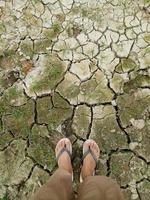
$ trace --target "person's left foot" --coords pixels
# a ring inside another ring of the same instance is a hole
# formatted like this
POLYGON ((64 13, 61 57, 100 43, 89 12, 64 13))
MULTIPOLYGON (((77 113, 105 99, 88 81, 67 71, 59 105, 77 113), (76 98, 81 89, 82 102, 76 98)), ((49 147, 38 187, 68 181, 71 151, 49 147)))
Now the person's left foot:
MULTIPOLYGON (((71 159, 67 151, 65 151, 59 156, 58 160, 58 164, 59 168, 63 169, 67 171, 72 174, 73 170, 72 169, 71 159)), ((60 152, 63 148, 66 148, 70 153, 71 155, 72 153, 72 146, 70 140, 68 138, 64 138, 60 140, 57 144, 55 150, 56 158, 57 158, 60 152)))
POLYGON ((83 161, 83 165, 81 171, 81 178, 83 181, 86 177, 90 176, 94 176, 93 175, 95 171, 96 163, 96 161, 94 161, 99 159, 100 154, 100 150, 97 144, 94 140, 90 139, 88 139, 88 140, 84 142, 83 149, 83 154, 84 154, 89 151, 89 148, 91 152, 92 151, 95 156, 95 159, 93 157, 91 153, 88 153, 84 159, 83 161))

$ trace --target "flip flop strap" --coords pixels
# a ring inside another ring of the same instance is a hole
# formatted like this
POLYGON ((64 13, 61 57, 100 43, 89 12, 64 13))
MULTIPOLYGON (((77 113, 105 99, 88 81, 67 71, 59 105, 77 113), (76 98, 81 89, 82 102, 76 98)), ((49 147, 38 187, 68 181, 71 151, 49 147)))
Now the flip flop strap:
POLYGON ((67 152, 70 158, 70 160, 72 156, 69 150, 65 147, 61 149, 57 157, 56 156, 57 163, 61 155, 65 152, 67 152))
POLYGON ((83 161, 89 153, 90 153, 94 160, 96 164, 96 167, 94 168, 97 168, 98 161, 95 154, 93 152, 90 148, 83 154, 82 163, 83 161))

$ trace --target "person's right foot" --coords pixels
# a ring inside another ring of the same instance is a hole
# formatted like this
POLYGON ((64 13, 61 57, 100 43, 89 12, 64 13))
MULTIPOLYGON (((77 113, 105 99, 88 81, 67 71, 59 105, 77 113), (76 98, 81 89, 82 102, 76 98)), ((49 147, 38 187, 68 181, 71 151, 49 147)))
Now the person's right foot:
MULTIPOLYGON (((93 175, 95 171, 96 163, 94 159, 91 154, 90 152, 84 159, 83 161, 83 165, 81 171, 81 176, 83 180, 87 177, 89 176, 93 176, 93 175)), ((98 159, 100 155, 100 150, 97 144, 94 140, 93 140, 90 139, 86 141, 83 146, 83 154, 89 150, 90 149, 92 151, 96 158, 98 161, 98 159)))
MULTIPOLYGON (((72 169, 71 159, 67 152, 65 151, 59 156, 58 161, 58 167, 67 171, 72 174, 73 170, 72 169)), ((71 155, 72 153, 72 146, 70 140, 68 138, 64 138, 60 140, 57 144, 55 150, 56 158, 57 158, 60 152, 63 148, 66 148, 70 153, 71 155)))

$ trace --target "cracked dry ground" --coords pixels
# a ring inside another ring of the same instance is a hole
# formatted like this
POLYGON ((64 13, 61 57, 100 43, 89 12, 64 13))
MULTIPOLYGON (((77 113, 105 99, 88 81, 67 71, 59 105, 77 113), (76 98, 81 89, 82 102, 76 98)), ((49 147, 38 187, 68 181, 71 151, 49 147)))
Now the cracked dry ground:
POLYGON ((76 183, 78 179, 80 160, 82 153, 81 149, 83 142, 88 138, 94 138, 101 147, 101 155, 98 174, 110 176, 118 182, 127 200, 150 200, 150 194, 150 23, 150 0, 144 0, 59 0, 0 0, 0 7, 0 199, 19 200, 30 200, 34 192, 46 181, 56 168, 54 149, 58 140, 63 137, 69 137, 73 144, 74 154, 73 154, 76 183))

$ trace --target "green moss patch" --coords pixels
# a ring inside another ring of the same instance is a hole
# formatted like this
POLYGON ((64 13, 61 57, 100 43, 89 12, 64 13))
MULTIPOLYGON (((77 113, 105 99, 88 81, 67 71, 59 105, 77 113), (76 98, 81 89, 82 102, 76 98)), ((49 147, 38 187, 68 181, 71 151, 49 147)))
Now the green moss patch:
POLYGON ((68 118, 71 117, 72 111, 72 110, 69 104, 61 97, 57 94, 53 94, 55 95, 52 97, 54 104, 54 105, 52 104, 51 97, 47 97, 39 98, 37 100, 37 107, 38 121, 39 123, 43 123, 48 124, 49 128, 49 129, 54 130, 60 125, 68 118))
POLYGON ((54 167, 56 163, 55 162, 55 154, 52 148, 51 147, 51 142, 49 138, 46 136, 48 135, 47 130, 45 126, 37 125, 35 125, 32 129, 32 131, 29 138, 30 145, 28 149, 28 154, 33 157, 35 161, 41 165, 45 166, 46 167, 50 170, 52 170, 54 167))
MULTIPOLYGON (((145 41, 149 43, 150 41, 150 34, 145 34, 144 39, 145 41)), ((149 1, 150 3, 150 0, 149 1)))
POLYGON ((43 91, 52 90, 54 89, 57 84, 63 77, 65 69, 66 68, 62 62, 54 55, 46 55, 44 59, 44 62, 42 68, 42 74, 38 77, 36 79, 33 83, 30 88, 31 92, 39 93, 43 91))
POLYGON ((123 89, 125 93, 129 93, 137 89, 137 88, 148 87, 150 86, 150 77, 148 75, 144 75, 138 74, 135 78, 124 84, 124 85, 123 89))
POLYGON ((34 104, 32 100, 29 100, 26 104, 18 107, 14 107, 3 104, 3 108, 1 111, 3 114, 3 122, 4 130, 11 131, 15 137, 24 138, 25 138, 29 135, 31 126, 34 121, 34 104))
POLYGON ((123 73, 132 71, 136 69, 137 67, 136 63, 131 59, 129 58, 127 59, 122 59, 120 64, 116 67, 116 72, 123 73))
POLYGON ((125 186, 126 185, 133 180, 137 181, 141 180, 141 179, 147 168, 147 166, 144 162, 144 161, 138 158, 133 156, 133 153, 129 152, 125 152, 127 153, 120 153, 114 154, 111 156, 110 165, 111 177, 115 178, 121 186, 125 186))
POLYGON ((33 58, 34 52, 33 46, 33 42, 29 39, 25 39, 27 40, 23 40, 20 45, 20 49, 22 53, 26 56, 30 56, 28 57, 33 58))
POLYGON ((119 115, 123 125, 125 127, 129 125, 132 118, 136 119, 140 119, 144 118, 144 114, 146 110, 150 105, 150 99, 149 90, 145 89, 138 89, 136 90, 135 90, 131 93, 122 95, 117 98, 117 103, 119 107, 119 115))

